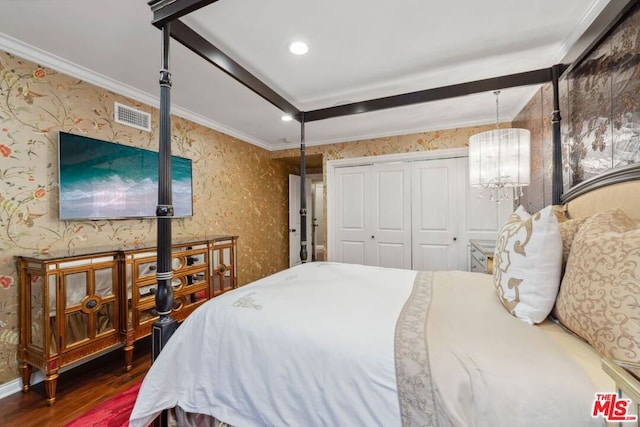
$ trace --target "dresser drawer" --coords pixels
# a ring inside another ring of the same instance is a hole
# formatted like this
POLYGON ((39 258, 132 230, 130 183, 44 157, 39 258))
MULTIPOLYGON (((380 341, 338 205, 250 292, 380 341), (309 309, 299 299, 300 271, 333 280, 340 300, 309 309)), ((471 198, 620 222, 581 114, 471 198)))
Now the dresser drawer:
POLYGON ((470 240, 470 268, 472 272, 479 272, 488 274, 492 274, 493 264, 493 242, 481 240, 470 240))
POLYGON ((486 267, 482 264, 475 258, 472 255, 471 259, 470 270, 473 272, 487 273, 486 267))
POLYGON ((488 267, 488 261, 489 257, 483 253, 481 252, 476 248, 472 246, 470 250, 471 251, 471 255, 472 263, 474 262, 478 264, 481 268, 482 270, 486 271, 488 267))

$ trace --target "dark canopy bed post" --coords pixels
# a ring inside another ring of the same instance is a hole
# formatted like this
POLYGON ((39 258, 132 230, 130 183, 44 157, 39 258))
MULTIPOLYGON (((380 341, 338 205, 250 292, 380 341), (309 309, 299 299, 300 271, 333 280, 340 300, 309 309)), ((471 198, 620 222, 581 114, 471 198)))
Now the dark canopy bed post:
POLYGON ((302 263, 306 263, 308 254, 307 249, 307 217, 306 194, 306 164, 305 141, 305 112, 300 113, 301 132, 300 155, 300 168, 301 182, 300 191, 301 195, 300 206, 301 227, 300 234, 300 257, 302 263))
POLYGON ((559 101, 559 79, 562 72, 562 65, 554 65, 551 70, 552 74, 553 100, 552 124, 553 146, 553 161, 552 184, 552 202, 555 206, 561 204, 561 198, 563 190, 562 152, 561 145, 561 119, 559 101))
POLYGON ((162 67, 160 73, 160 106, 159 129, 159 156, 158 205, 156 210, 157 222, 157 256, 158 262, 156 278, 158 283, 155 301, 159 317, 152 327, 152 352, 154 361, 177 327, 177 321, 170 316, 173 303, 172 275, 171 238, 171 220, 173 215, 171 179, 171 144, 170 101, 171 79, 169 68, 170 23, 166 23, 162 28, 162 67))

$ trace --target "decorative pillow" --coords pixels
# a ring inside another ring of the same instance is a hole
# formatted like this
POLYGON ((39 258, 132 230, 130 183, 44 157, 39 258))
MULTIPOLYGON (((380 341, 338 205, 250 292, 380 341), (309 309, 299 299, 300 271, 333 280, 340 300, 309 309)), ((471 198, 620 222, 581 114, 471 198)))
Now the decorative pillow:
POLYGON ((569 219, 567 215, 567 206, 565 205, 552 205, 552 210, 556 217, 559 223, 565 222, 569 219))
POLYGON ((552 310, 557 294, 561 278, 562 244, 558 222, 551 205, 531 217, 521 205, 502 227, 497 240, 494 256, 494 283, 501 302, 511 314, 531 324, 542 322, 552 310))
POLYGON ((559 321, 572 331, 587 341, 603 356, 640 364, 640 231, 637 224, 620 210, 603 212, 588 218, 576 234, 570 252, 554 312, 559 321))
POLYGON ((566 220, 559 223, 559 226, 562 239, 562 247, 563 251, 562 266, 564 271, 575 235, 579 229, 584 223, 588 217, 583 217, 574 219, 566 220))

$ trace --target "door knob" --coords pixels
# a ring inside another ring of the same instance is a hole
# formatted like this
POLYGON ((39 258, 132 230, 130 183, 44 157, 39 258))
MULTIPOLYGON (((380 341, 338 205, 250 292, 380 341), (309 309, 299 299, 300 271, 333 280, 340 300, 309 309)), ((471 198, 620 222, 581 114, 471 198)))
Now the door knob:
POLYGON ((290 229, 290 232, 296 232, 296 229, 290 229))
POLYGON ((453 237, 453 241, 457 241, 457 237, 453 237))
POLYGON ((375 239, 375 236, 373 235, 371 235, 371 239, 375 239))

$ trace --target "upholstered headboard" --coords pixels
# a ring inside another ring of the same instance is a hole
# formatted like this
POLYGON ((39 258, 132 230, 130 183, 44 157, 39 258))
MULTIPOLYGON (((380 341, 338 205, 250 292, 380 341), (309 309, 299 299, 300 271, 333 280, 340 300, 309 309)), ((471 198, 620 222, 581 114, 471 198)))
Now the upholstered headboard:
POLYGON ((614 208, 620 208, 633 219, 640 221, 640 165, 633 165, 628 167, 616 169, 582 183, 574 188, 562 197, 566 207, 569 218, 585 217, 604 210, 614 208))

